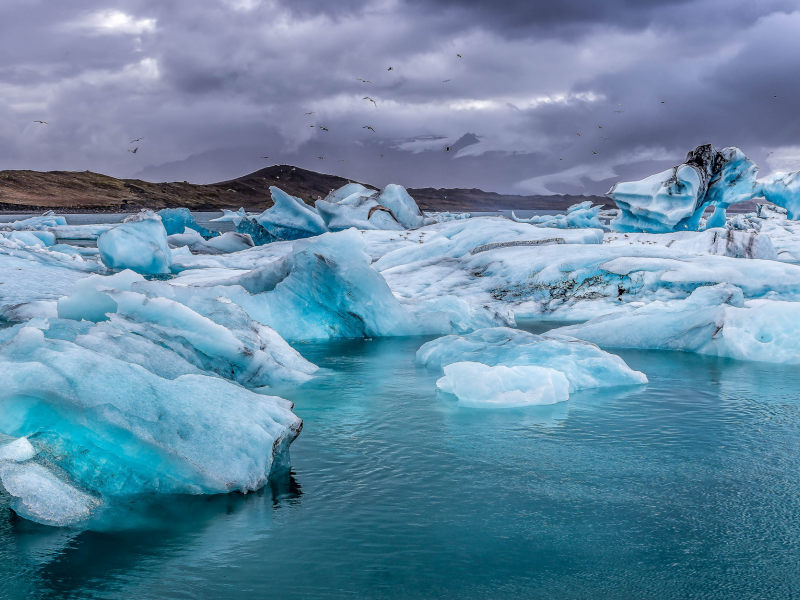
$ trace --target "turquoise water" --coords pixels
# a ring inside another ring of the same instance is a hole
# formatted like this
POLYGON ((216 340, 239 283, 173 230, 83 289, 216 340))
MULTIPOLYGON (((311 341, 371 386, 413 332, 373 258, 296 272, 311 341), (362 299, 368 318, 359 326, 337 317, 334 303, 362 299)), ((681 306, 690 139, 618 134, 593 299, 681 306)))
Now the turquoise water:
POLYGON ((794 367, 739 362, 679 353, 631 351, 619 355, 651 379, 648 387, 576 394, 566 404, 522 410, 486 411, 460 408, 451 397, 437 397, 433 389, 438 373, 414 367, 411 360, 424 339, 392 339, 295 345, 306 357, 326 370, 302 388, 282 391, 305 421, 304 431, 292 447, 293 473, 258 494, 211 497, 178 497, 132 506, 123 516, 127 528, 77 532, 53 529, 12 518, 5 498, 0 498, 0 598, 225 598, 240 594, 258 598, 792 598, 800 594, 800 451, 800 371, 794 367))

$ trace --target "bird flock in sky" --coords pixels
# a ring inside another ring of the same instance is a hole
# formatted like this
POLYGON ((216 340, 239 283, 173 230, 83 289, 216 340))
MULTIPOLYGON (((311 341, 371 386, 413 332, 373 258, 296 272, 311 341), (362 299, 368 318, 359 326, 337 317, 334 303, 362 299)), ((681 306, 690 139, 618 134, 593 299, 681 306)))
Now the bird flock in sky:
MULTIPOLYGON (((365 96, 361 99, 371 102, 376 110, 378 107, 377 103, 371 96, 365 96)), ((329 128, 318 124, 309 126, 315 128, 325 132, 329 132, 329 128)), ((360 78, 356 78, 357 81, 367 84, 373 84, 373 81, 360 78)), ((620 102, 618 110, 612 111, 617 114, 621 114, 625 112, 620 102)), ((34 123, 45 125, 50 125, 47 121, 36 119, 34 123)), ((369 125, 365 125, 361 128, 377 133, 375 129, 369 125)), ((127 152, 136 155, 139 149, 138 145, 132 150, 128 149, 127 152)), ((142 137, 132 140, 130 144, 138 143, 146 138, 142 137)), ((315 115, 316 111, 310 111, 303 114, 306 116, 315 115)), ((594 149, 590 149, 591 155, 599 155, 594 149)), ((605 140, 612 139, 607 136, 600 136, 600 139, 605 140)), ((395 71, 394 67, 391 66, 387 68, 388 72, 395 71)), ((447 145, 444 150, 449 153, 451 146, 447 145)), ((451 79, 444 79, 443 83, 451 82, 451 79)), ((583 137, 580 132, 576 132, 577 137, 583 137)), ((461 54, 457 52, 456 57, 463 58, 461 54)), ((317 159, 324 160, 324 156, 318 156, 317 159)), ((269 156, 262 156, 261 159, 269 159, 269 156)), ((775 151, 768 153, 767 157, 771 156, 775 151)), ((346 159, 342 159, 338 162, 348 162, 346 159)), ((666 104, 666 101, 660 101, 661 105, 666 104)), ((602 125, 598 125, 599 130, 603 129, 602 125)), ((385 157, 382 153, 379 157, 385 157)), ((563 161, 563 157, 558 160, 563 161)), ((779 97, 775 94, 774 98, 779 97)))

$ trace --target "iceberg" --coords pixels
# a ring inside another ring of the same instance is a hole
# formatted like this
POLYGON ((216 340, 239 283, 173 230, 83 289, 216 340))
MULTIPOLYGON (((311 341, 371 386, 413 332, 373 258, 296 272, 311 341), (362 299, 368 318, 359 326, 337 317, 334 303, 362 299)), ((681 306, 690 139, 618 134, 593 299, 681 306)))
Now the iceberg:
POLYGON ((683 164, 636 182, 623 182, 615 184, 606 195, 616 203, 620 211, 617 217, 611 221, 611 227, 614 231, 627 232, 643 231, 653 233, 687 230, 697 230, 706 207, 711 204, 717 207, 717 211, 711 221, 710 227, 724 225, 726 208, 734 203, 750 200, 754 192, 757 167, 738 148, 730 147, 717 152, 711 144, 704 144, 689 153, 683 164))
POLYGON ((46 230, 53 227, 67 225, 65 217, 56 216, 53 211, 47 211, 44 215, 36 217, 32 217, 19 221, 15 221, 7 225, 15 230, 46 230))
POLYGON ((275 241, 300 239, 319 235, 328 231, 327 227, 321 216, 314 208, 307 205, 300 199, 287 194, 275 186, 271 186, 270 189, 274 205, 255 218, 257 222, 272 235, 275 236, 275 241))
POLYGON ((548 335, 565 335, 591 341, 605 347, 677 350, 749 361, 791 364, 800 364, 800 303, 762 299, 745 301, 741 288, 726 284, 698 288, 686 300, 656 301, 641 307, 628 314, 606 315, 581 324, 552 330, 548 335))
POLYGON ((236 232, 227 232, 213 238, 207 240, 191 228, 187 227, 184 233, 170 235, 167 237, 168 245, 176 247, 187 247, 191 253, 200 254, 223 254, 235 252, 253 247, 254 243, 250 235, 236 232))
POLYGON ((437 381, 437 386, 441 391, 455 395, 458 399, 460 405, 475 408, 511 408, 538 405, 547 405, 565 401, 569 399, 568 382, 564 374, 557 370, 544 367, 526 366, 516 366, 512 367, 498 366, 493 367, 473 362, 457 362, 444 367, 444 376, 437 381))
POLYGON ((60 339, 47 339, 41 329, 22 326, 12 340, 0 345, 0 434, 27 439, 36 453, 15 451, 0 459, 0 480, 12 496, 12 507, 28 519, 52 525, 64 525, 87 519, 100 504, 141 493, 221 493, 258 490, 273 473, 288 468, 288 447, 302 429, 302 421, 291 412, 289 403, 277 397, 256 394, 223 379, 201 375, 183 375, 172 380, 162 378, 141 367, 60 339))
POLYGON ((352 229, 295 242, 292 252, 286 256, 245 274, 218 282, 233 289, 212 287, 213 293, 224 295, 243 308, 252 318, 275 329, 283 338, 292 340, 323 339, 334 337, 372 337, 386 335, 409 335, 413 330, 408 314, 394 296, 381 275, 370 266, 370 258, 364 252, 365 242, 357 230, 352 229))
POLYGON ((512 210, 512 218, 515 222, 522 223, 527 223, 543 227, 551 227, 560 229, 581 228, 588 228, 605 229, 599 218, 600 211, 602 206, 591 207, 591 201, 584 202, 570 206, 567 210, 567 214, 534 216, 528 219, 519 218, 512 210))
POLYGON ((112 269, 129 269, 142 274, 163 274, 170 273, 171 255, 168 245, 166 231, 159 216, 148 210, 126 218, 122 224, 106 232, 99 237, 97 243, 101 259, 105 266, 112 269))
POLYGON ((800 171, 796 171, 791 173, 777 172, 763 180, 758 182, 754 195, 758 196, 762 196, 768 201, 787 210, 789 220, 796 220, 800 218, 800 171))
POLYGON ((539 367, 553 369, 564 374, 567 379, 569 392, 593 388, 642 384, 648 381, 644 374, 633 370, 619 357, 604 351, 591 343, 563 336, 556 338, 532 334, 521 330, 504 327, 498 327, 478 330, 463 336, 450 335, 428 342, 417 351, 415 361, 419 365, 439 369, 455 363, 471 362, 492 366, 523 367, 539 367))
POLYGON ((168 235, 184 233, 186 228, 190 228, 197 232, 206 239, 219 236, 219 232, 207 229, 197 224, 195 218, 187 208, 182 207, 171 209, 169 208, 160 210, 157 214, 161 217, 161 220, 168 235))
POLYGON ((752 230, 744 231, 719 227, 698 232, 685 231, 661 234, 635 233, 609 233, 604 236, 604 243, 613 246, 629 246, 640 247, 646 245, 660 245, 686 254, 727 256, 735 258, 773 260, 779 260, 770 236, 752 230))
POLYGON ((378 205, 385 207, 389 210, 391 215, 406 229, 415 229, 421 227, 424 223, 425 218, 422 214, 417 204, 403 186, 395 184, 389 184, 382 191, 376 200, 378 205))
POLYGON ((234 212, 234 211, 223 209, 223 215, 224 216, 209 220, 212 222, 230 222, 234 224, 234 226, 238 226, 242 219, 246 217, 247 215, 243 207, 238 210, 234 212))

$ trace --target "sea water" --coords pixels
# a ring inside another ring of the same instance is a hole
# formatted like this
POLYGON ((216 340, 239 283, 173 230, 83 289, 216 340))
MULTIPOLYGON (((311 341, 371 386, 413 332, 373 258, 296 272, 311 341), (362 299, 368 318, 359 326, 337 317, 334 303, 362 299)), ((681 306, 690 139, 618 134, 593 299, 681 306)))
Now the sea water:
POLYGON ((0 597, 7 598, 577 598, 792 598, 800 594, 800 372, 797 368, 657 351, 618 351, 625 362, 650 377, 648 386, 585 391, 558 405, 507 410, 467 409, 433 390, 440 373, 413 365, 414 352, 430 337, 293 344, 308 359, 323 368, 318 376, 301 387, 275 390, 293 402, 306 427, 291 449, 293 470, 257 494, 139 499, 90 531, 50 528, 12 517, 6 496, 0 497, 0 597))

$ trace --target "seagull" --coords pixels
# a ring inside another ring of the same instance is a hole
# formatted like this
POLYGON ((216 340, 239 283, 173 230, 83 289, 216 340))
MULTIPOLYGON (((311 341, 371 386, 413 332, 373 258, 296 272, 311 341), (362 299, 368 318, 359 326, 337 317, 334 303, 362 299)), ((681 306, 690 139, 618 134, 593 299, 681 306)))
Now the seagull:
POLYGON ((388 71, 392 71, 394 70, 393 67, 390 67, 386 70, 388 71))
POLYGON ((665 101, 662 101, 661 104, 665 104, 665 101))
POLYGON ((271 157, 267 156, 263 156, 260 158, 264 159, 268 159, 271 157))
POLYGON ((450 151, 450 146, 447 146, 446 149, 446 151, 450 151))
POLYGON ((344 159, 340 159, 339 162, 348 162, 348 161, 344 159))
POLYGON ((613 112, 617 113, 622 113, 626 111, 623 110, 618 110, 613 112))
POLYGON ((50 124, 46 122, 41 120, 36 120, 33 122, 43 124, 48 124, 48 125, 50 124))
POLYGON ((372 98, 368 97, 364 97, 362 98, 371 101, 375 106, 377 109, 377 104, 372 98))
POLYGON ((381 154, 380 157, 384 157, 386 155, 381 154))
POLYGON ((563 158, 558 159, 561 161, 563 161, 563 158))
POLYGON ((366 83, 372 84, 373 82, 371 81, 358 78, 355 78, 359 81, 366 83))
POLYGON ((305 115, 308 115, 315 114, 315 112, 309 112, 305 113, 305 115))
POLYGON ((325 158, 321 156, 318 156, 317 158, 322 160, 323 159, 325 158))
POLYGON ((460 58, 463 58, 461 54, 457 54, 456 56, 460 58))
POLYGON ((766 156, 768 157, 774 153, 774 151, 772 152, 771 152, 766 156))
POLYGON ((128 150, 128 152, 135 154, 137 153, 138 149, 138 147, 137 147, 133 150, 128 150))
POLYGON ((321 126, 319 126, 320 129, 324 131, 329 131, 329 129, 321 126))
POLYGON ((141 141, 142 140, 146 138, 142 137, 137 139, 136 139, 130 142, 131 144, 137 142, 141 141))
POLYGON ((443 82, 448 82, 452 80, 450 79, 446 79, 448 80, 443 80, 443 82))
POLYGON ((597 155, 598 153, 592 150, 591 149, 592 154, 597 155))
POLYGON ((611 139, 608 137, 601 137, 601 139, 611 139))
POLYGON ((602 129, 602 126, 598 126, 599 129, 602 129))
POLYGON ((582 135, 579 133, 575 134, 580 137, 582 135))
POLYGON ((375 130, 370 126, 363 126, 362 128, 371 130, 371 131, 375 132, 375 130))

